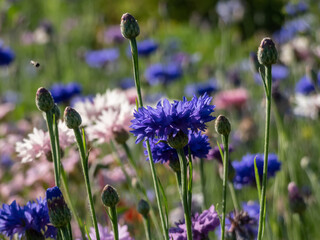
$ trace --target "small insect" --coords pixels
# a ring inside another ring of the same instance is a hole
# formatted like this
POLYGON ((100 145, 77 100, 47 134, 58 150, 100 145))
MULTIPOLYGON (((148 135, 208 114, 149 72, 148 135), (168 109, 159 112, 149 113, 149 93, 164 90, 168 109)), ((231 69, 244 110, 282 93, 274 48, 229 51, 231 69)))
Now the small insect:
POLYGON ((40 63, 35 61, 31 60, 30 63, 37 68, 40 67, 40 63))

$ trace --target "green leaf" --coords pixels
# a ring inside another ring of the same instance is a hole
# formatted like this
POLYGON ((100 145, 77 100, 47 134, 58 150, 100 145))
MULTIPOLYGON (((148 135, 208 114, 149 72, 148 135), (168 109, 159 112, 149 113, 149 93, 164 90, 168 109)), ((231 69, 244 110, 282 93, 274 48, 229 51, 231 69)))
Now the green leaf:
POLYGON ((85 231, 88 238, 88 240, 92 240, 90 236, 89 232, 86 225, 84 225, 85 231))
POLYGON ((159 178, 158 179, 157 177, 160 188, 164 203, 165 208, 166 222, 166 231, 168 228, 168 204, 167 197, 166 197, 164 189, 159 178))
POLYGON ((256 157, 258 156, 255 156, 254 161, 254 166, 255 176, 256 184, 258 192, 258 198, 260 202, 261 199, 261 190, 260 181, 259 174, 256 162, 256 157))

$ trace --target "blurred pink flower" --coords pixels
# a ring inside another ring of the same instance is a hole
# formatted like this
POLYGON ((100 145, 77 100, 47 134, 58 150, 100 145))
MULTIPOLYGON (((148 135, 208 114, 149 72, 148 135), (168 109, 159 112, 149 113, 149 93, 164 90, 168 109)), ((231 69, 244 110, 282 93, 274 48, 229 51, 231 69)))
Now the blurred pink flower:
POLYGON ((11 103, 2 103, 4 104, 0 104, 0 120, 6 116, 7 114, 15 109, 15 104, 11 103))
MULTIPOLYGON (((126 177, 121 168, 122 167, 117 166, 110 169, 103 170, 99 173, 101 173, 101 186, 103 186, 106 184, 117 184, 122 183, 126 181, 126 177)), ((135 171, 130 166, 126 165, 125 164, 125 169, 131 179, 132 178, 135 176, 135 171)))
POLYGON ((214 99, 214 102, 216 106, 216 109, 227 109, 233 107, 240 108, 244 105, 245 105, 248 99, 248 93, 246 89, 242 88, 237 88, 239 89, 234 89, 230 90, 222 91, 217 94, 214 99))
POLYGON ((54 180, 53 169, 53 163, 48 161, 38 161, 35 165, 35 162, 27 171, 25 175, 24 184, 26 186, 31 186, 36 183, 41 182, 49 183, 54 180))

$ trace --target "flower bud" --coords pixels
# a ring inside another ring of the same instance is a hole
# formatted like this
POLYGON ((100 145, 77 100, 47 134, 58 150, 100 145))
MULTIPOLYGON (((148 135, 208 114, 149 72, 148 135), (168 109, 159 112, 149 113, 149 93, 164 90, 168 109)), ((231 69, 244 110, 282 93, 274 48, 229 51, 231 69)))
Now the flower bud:
POLYGON ((258 54, 257 52, 259 63, 266 66, 269 66, 276 63, 278 59, 278 53, 274 43, 272 39, 270 38, 264 38, 261 42, 259 47, 258 50, 258 54))
POLYGON ((54 106, 51 111, 53 112, 51 113, 55 115, 55 120, 56 122, 60 119, 61 113, 60 115, 60 110, 57 104, 54 104, 54 106))
POLYGON ((177 173, 181 171, 180 163, 178 159, 170 159, 169 162, 169 166, 173 171, 177 173))
POLYGON ((103 203, 105 207, 115 207, 119 202, 119 197, 117 192, 112 186, 108 185, 106 185, 103 189, 101 196, 102 202, 103 203))
POLYGON ((122 15, 121 20, 120 28, 121 30, 121 34, 122 34, 124 38, 131 39, 133 39, 137 37, 140 33, 140 29, 138 24, 136 20, 131 14, 127 13, 126 13, 122 15))
POLYGON ((54 106, 54 101, 52 96, 50 92, 46 89, 42 87, 38 89, 36 95, 36 104, 39 110, 45 112, 47 112, 51 110, 54 106))
POLYGON ((122 129, 118 131, 116 131, 114 132, 115 136, 115 139, 118 144, 124 144, 129 138, 129 134, 126 130, 122 129))
POLYGON ((82 121, 80 114, 74 109, 68 106, 68 107, 65 108, 64 115, 64 119, 67 127, 71 129, 75 129, 79 127, 81 125, 82 121))
POLYGON ((294 213, 298 213, 300 214, 304 212, 306 208, 306 204, 301 194, 300 195, 300 191, 296 184, 294 182, 290 182, 288 186, 289 204, 289 205, 291 209, 294 213))
POLYGON ((216 120, 215 125, 216 132, 221 135, 228 136, 230 134, 231 130, 231 126, 229 120, 224 116, 220 114, 216 120))
POLYGON ((183 149, 188 143, 188 137, 184 132, 180 131, 174 136, 170 134, 167 141, 169 146, 175 149, 183 149))
POLYGON ((150 206, 149 206, 148 202, 142 199, 141 199, 138 204, 138 211, 143 217, 147 218, 148 215, 150 210, 150 206))
POLYGON ((59 228, 60 227, 66 226, 70 223, 71 219, 71 214, 69 209, 59 188, 59 187, 55 186, 55 187, 47 189, 46 194, 47 203, 49 216, 50 217, 50 221, 53 225, 54 226, 59 228))

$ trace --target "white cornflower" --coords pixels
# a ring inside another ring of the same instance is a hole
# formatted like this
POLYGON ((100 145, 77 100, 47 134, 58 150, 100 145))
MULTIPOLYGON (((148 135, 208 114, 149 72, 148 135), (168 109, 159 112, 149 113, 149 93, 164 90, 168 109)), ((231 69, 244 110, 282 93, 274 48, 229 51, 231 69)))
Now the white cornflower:
POLYGON ((295 97, 294 101, 296 105, 294 109, 294 114, 295 114, 299 116, 310 117, 308 118, 316 119, 319 117, 320 103, 320 95, 308 95, 310 96, 300 94, 296 94, 295 97))

